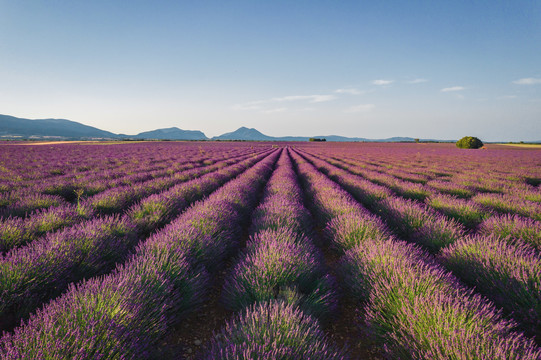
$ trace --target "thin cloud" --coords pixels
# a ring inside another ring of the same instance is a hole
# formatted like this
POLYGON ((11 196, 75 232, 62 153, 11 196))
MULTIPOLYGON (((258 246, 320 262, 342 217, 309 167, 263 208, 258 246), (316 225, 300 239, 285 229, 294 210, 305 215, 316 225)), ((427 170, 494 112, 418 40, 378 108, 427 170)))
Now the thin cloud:
POLYGON ((349 89, 338 89, 334 91, 335 93, 344 94, 359 95, 364 93, 356 89, 352 88, 347 88, 349 89))
POLYGON ((279 98, 273 98, 266 101, 264 99, 263 102, 274 102, 293 101, 306 100, 310 103, 327 102, 335 99, 335 95, 296 95, 292 96, 288 96, 279 98))
POLYGON ((372 84, 380 86, 389 85, 393 83, 395 81, 393 80, 387 80, 380 79, 372 81, 372 84))
POLYGON ((231 106, 235 110, 261 110, 267 105, 275 103, 289 102, 300 101, 304 101, 310 103, 318 103, 330 101, 336 99, 336 96, 328 94, 318 94, 314 95, 296 95, 259 100, 249 102, 242 104, 238 104, 231 106))
POLYGON ((450 92, 461 91, 465 89, 464 87, 460 86, 454 86, 452 87, 443 88, 439 91, 444 92, 450 92))
POLYGON ((344 112, 349 113, 369 112, 370 111, 375 108, 375 105, 373 104, 361 104, 359 105, 353 106, 348 108, 344 110, 344 112))
POLYGON ((240 111, 255 110, 259 110, 262 108, 259 106, 247 104, 237 104, 230 107, 234 110, 240 111))
POLYGON ((284 112, 288 109, 284 107, 282 107, 280 108, 270 109, 262 111, 262 113, 268 114, 284 112))
POLYGON ((520 85, 532 85, 541 84, 541 78, 524 78, 513 81, 512 83, 520 85))
POLYGON ((407 82, 410 84, 415 84, 428 82, 428 80, 426 79, 420 78, 407 82))

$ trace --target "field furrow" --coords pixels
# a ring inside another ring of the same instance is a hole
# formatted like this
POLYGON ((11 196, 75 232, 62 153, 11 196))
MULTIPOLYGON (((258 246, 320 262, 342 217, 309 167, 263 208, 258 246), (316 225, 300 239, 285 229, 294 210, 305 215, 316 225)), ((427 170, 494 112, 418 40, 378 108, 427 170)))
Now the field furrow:
POLYGON ((541 359, 541 151, 489 145, 480 150, 457 149, 454 144, 300 142, 154 141, 150 142, 80 142, 39 146, 0 144, 0 332, 0 359, 185 359, 372 359, 541 359))
POLYGON ((500 238, 493 235, 468 235, 455 221, 438 214, 423 204, 389 194, 375 203, 363 202, 363 196, 357 196, 361 191, 369 192, 371 185, 359 185, 366 180, 309 155, 304 155, 326 173, 333 173, 332 178, 345 188, 373 212, 379 214, 398 236, 421 245, 431 252, 437 254, 437 260, 454 273, 466 283, 475 288, 514 318, 529 335, 539 338, 541 323, 541 255, 533 248, 520 240, 500 238))
POLYGON ((90 220, 32 243, 26 247, 15 249, 0 258, 0 295, 0 311, 3 328, 10 328, 45 301, 59 295, 70 283, 109 272, 116 264, 125 260, 133 247, 142 240, 144 235, 165 224, 177 216, 192 203, 206 196, 227 181, 241 173, 267 155, 262 155, 246 160, 238 165, 233 165, 179 185, 161 197, 156 197, 129 212, 123 216, 111 216, 90 220))
POLYGON ((15 359, 54 358, 58 359, 87 358, 142 358, 149 357, 156 342, 172 324, 176 323, 200 303, 208 286, 208 276, 207 267, 217 266, 235 245, 243 212, 248 211, 258 186, 263 184, 279 154, 275 151, 239 177, 223 186, 206 200, 195 205, 168 226, 139 245, 134 255, 124 264, 119 266, 109 275, 94 278, 71 286, 67 293, 49 303, 30 318, 28 322, 2 338, 0 344, 1 359, 15 359))
POLYGON ((298 171, 312 197, 312 205, 327 229, 329 239, 343 255, 343 284, 363 304, 364 316, 359 321, 369 326, 391 356, 421 358, 489 358, 496 359, 523 358, 532 359, 541 354, 535 343, 514 330, 514 325, 502 318, 498 310, 489 302, 465 287, 430 256, 418 248, 390 236, 390 231, 380 219, 360 205, 350 194, 317 170, 314 166, 299 155, 295 155, 298 171))
POLYGON ((31 242, 44 235, 72 225, 106 215, 119 214, 129 210, 130 206, 136 204, 146 197, 162 192, 176 185, 241 161, 254 155, 250 154, 228 159, 208 160, 207 166, 195 167, 160 178, 156 178, 137 184, 109 189, 75 204, 67 204, 63 206, 51 207, 39 211, 24 219, 9 217, 5 219, 0 219, 0 254, 14 248, 31 242))

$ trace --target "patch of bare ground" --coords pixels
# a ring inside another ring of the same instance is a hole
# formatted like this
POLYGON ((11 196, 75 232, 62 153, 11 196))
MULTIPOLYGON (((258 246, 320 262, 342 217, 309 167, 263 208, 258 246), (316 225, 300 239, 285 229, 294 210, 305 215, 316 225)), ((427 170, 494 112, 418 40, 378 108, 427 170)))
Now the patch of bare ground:
MULTIPOLYGON (((153 358, 167 360, 192 360, 201 359, 204 355, 204 347, 208 344, 215 334, 221 330, 229 320, 235 316, 235 312, 229 310, 224 307, 220 300, 225 277, 230 273, 238 258, 236 256, 228 259, 225 268, 214 275, 214 283, 209 292, 207 301, 195 312, 171 329, 166 337, 159 343, 153 358)), ((340 299, 339 312, 334 319, 323 325, 323 329, 328 337, 329 343, 333 344, 340 348, 345 347, 351 359, 360 359, 377 360, 384 359, 383 355, 379 352, 377 346, 363 327, 357 324, 362 315, 359 305, 352 297, 344 293, 340 299)), ((330 274, 337 277, 337 267, 341 256, 327 247, 322 247, 323 253, 326 265, 330 274)), ((248 238, 247 233, 241 242, 243 249, 248 238)))
MULTIPOLYGON (((235 312, 226 309, 221 302, 221 296, 222 290, 226 276, 232 271, 239 258, 238 257, 249 239, 249 224, 245 224, 242 236, 239 241, 239 246, 237 251, 226 259, 224 268, 211 276, 214 281, 209 291, 207 300, 199 309, 175 326, 170 329, 166 337, 159 342, 154 354, 152 358, 163 360, 192 360, 201 359, 204 355, 205 348, 216 333, 218 333, 235 314, 235 312)), ((261 199, 263 191, 262 189, 257 197, 261 199)))
POLYGON ((208 300, 201 306, 199 310, 191 315, 169 331, 168 335, 159 343, 155 358, 166 360, 193 360, 202 358, 203 354, 203 348, 212 338, 214 334, 219 331, 234 314, 234 312, 227 310, 220 302, 221 293, 225 277, 229 272, 233 265, 233 259, 229 259, 228 263, 225 269, 213 276, 215 280, 213 285, 209 292, 208 300))
MULTIPOLYGON (((363 317, 361 306, 358 302, 343 289, 342 295, 339 301, 339 312, 336 317, 323 326, 330 343, 334 344, 338 347, 345 347, 351 359, 362 359, 375 360, 384 359, 377 345, 364 327, 359 324, 359 320, 363 317)), ((326 245, 321 247, 328 272, 338 280, 338 268, 340 260, 340 256, 326 245)), ((321 238, 321 230, 316 231, 321 238)))

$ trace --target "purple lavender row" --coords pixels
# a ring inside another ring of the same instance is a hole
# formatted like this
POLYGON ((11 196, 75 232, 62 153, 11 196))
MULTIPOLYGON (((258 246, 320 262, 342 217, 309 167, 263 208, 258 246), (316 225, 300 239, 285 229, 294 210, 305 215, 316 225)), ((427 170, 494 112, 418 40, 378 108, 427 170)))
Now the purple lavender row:
POLYGON ((209 351, 201 358, 205 360, 248 360, 252 359, 263 360, 288 359, 311 359, 316 360, 347 359, 343 352, 326 343, 326 336, 315 319, 295 306, 282 301, 275 300, 266 302, 258 302, 249 307, 225 326, 209 346, 209 351))
POLYGON ((439 171, 425 173, 423 177, 408 172, 407 175, 400 175, 400 173, 395 172, 385 169, 381 169, 381 167, 367 166, 366 163, 356 160, 333 157, 326 160, 333 165, 348 170, 357 175, 370 179, 373 177, 377 179, 381 174, 383 172, 390 174, 402 180, 411 182, 424 184, 429 187, 422 188, 418 197, 419 198, 431 192, 432 189, 442 193, 468 198, 472 196, 473 192, 465 186, 438 179, 443 176, 450 176, 450 173, 439 171))
POLYGON ((141 207, 135 207, 122 217, 108 217, 88 221, 49 235, 42 239, 33 242, 28 246, 14 249, 0 258, 0 317, 6 321, 5 328, 12 326, 21 318, 25 317, 43 302, 60 294, 69 283, 108 272, 119 262, 123 261, 131 249, 142 236, 162 225, 188 207, 192 203, 214 190, 233 177, 241 173, 267 155, 263 154, 257 157, 248 159, 241 163, 181 184, 156 198, 171 207, 156 217, 141 217, 141 207))
MULTIPOLYGON (((125 213, 143 234, 150 234, 153 230, 166 224, 179 214, 182 209, 185 209, 188 204, 186 200, 191 198, 192 194, 198 194, 201 190, 201 186, 195 188, 195 190, 186 188, 182 183, 172 187, 166 191, 151 195, 133 206, 125 213)), ((213 177, 207 176, 212 174, 203 175, 199 180, 195 175, 195 179, 200 181, 204 179, 211 185, 217 188, 226 180, 241 173, 270 154, 274 150, 268 150, 260 154, 250 155, 246 158, 242 158, 240 162, 236 159, 227 160, 222 163, 216 165, 217 171, 213 177)))
MULTIPOLYGON (((520 203, 524 208, 533 206, 530 202, 541 202, 541 192, 530 185, 535 183, 535 177, 527 173, 519 175, 516 170, 510 173, 497 174, 498 165, 491 163, 486 170, 473 169, 473 171, 464 172, 465 168, 459 169, 453 169, 443 174, 447 175, 454 174, 451 178, 427 181, 411 175, 411 171, 418 173, 425 165, 416 161, 407 163, 408 170, 397 170, 397 166, 401 166, 397 160, 391 161, 385 170, 372 166, 367 169, 366 162, 335 157, 332 161, 352 165, 357 168, 362 167, 361 175, 376 181, 390 181, 387 176, 391 175, 400 179, 427 184, 428 186, 447 194, 468 198, 472 197, 476 192, 504 194, 511 203, 520 203), (492 176, 479 176, 484 173, 490 173, 492 176)), ((442 158, 447 163, 451 153, 442 158)), ((516 163, 511 167, 516 169, 516 163)), ((433 156, 429 161, 434 161, 433 156)), ((500 163, 502 158, 497 158, 500 163)), ((332 164, 340 167, 337 163, 332 164)), ((457 154, 452 154, 455 158, 457 154)), ((440 165, 448 165, 444 163, 440 165)))
MULTIPOLYGON (((118 212, 128 207, 143 198, 184 181, 195 178, 201 175, 214 170, 218 167, 238 160, 234 158, 228 159, 222 162, 219 160, 211 160, 203 166, 190 169, 173 175, 168 177, 153 179, 142 183, 114 188, 100 193, 82 202, 83 206, 88 206, 100 214, 108 214, 118 212)), ((253 155, 240 155, 240 160, 253 155)))
POLYGON ((339 251, 345 254, 342 259, 343 279, 346 286, 364 307, 365 315, 362 320, 381 343, 384 350, 391 358, 440 359, 539 359, 541 351, 532 340, 525 338, 523 334, 513 331, 514 324, 503 319, 500 313, 492 304, 459 283, 453 275, 447 272, 426 253, 416 246, 394 239, 388 235, 389 231, 377 217, 364 208, 346 191, 318 171, 314 166, 298 155, 294 155, 299 172, 314 206, 314 210, 327 220, 326 231, 330 240, 339 251))
POLYGON ((75 192, 79 191, 85 196, 91 196, 96 194, 109 188, 137 183, 156 178, 169 176, 175 173, 193 168, 212 164, 215 160, 221 160, 233 158, 243 154, 238 151, 233 152, 229 151, 225 152, 217 151, 209 154, 206 153, 193 156, 188 152, 179 157, 178 155, 165 158, 149 160, 139 163, 131 163, 106 171, 93 171, 84 173, 80 173, 75 176, 66 174, 65 179, 61 178, 54 178, 31 188, 44 194, 59 195, 72 203, 76 199, 75 192))
MULTIPOLYGON (((537 268, 535 267, 531 267, 530 265, 530 269, 534 268, 533 269, 537 268)), ((538 279, 536 283, 539 283, 538 279)), ((535 277, 533 280, 536 281, 535 277)), ((539 268, 539 266, 536 267, 539 268)))
MULTIPOLYGON (((442 247, 457 240, 465 234, 465 229, 455 221, 469 222, 476 225, 482 220, 484 212, 479 207, 471 206, 468 201, 440 195, 431 196, 427 201, 433 208, 409 199, 403 199, 395 195, 390 191, 378 197, 383 192, 369 183, 373 180, 357 176, 358 172, 346 166, 335 167, 324 159, 310 156, 310 160, 322 171, 329 174, 331 178, 340 183, 366 206, 373 211, 383 212, 398 231, 400 235, 405 237, 414 236, 422 241, 423 237, 414 233, 430 231, 438 236, 425 244, 433 251, 437 251, 442 247), (433 209, 441 210, 446 215, 450 215, 451 220, 447 219, 433 209), (371 193, 375 201, 369 201, 371 193), (428 225, 431 229, 425 229, 428 225)), ((397 195, 404 196, 402 192, 397 195)))
MULTIPOLYGON (((67 200, 73 200, 74 196, 73 190, 83 190, 85 195, 91 195, 103 190, 110 186, 124 185, 126 181, 140 181, 142 176, 147 176, 152 169, 161 169, 167 173, 172 168, 167 164, 179 164, 181 159, 189 166, 192 161, 187 159, 203 161, 208 157, 206 152, 196 152, 193 146, 156 146, 159 144, 148 144, 144 146, 105 146, 112 150, 104 153, 96 150, 104 148, 100 146, 82 146, 89 152, 72 154, 75 148, 81 148, 81 146, 69 146, 55 147, 47 153, 48 157, 47 162, 39 171, 46 173, 59 170, 66 175, 42 179, 37 186, 20 181, 18 176, 12 175, 11 187, 15 190, 30 186, 34 192, 43 192, 47 194, 68 195, 67 200), (71 154, 75 157, 65 166, 59 168, 56 158, 66 153, 71 154), (73 179, 66 184, 58 183, 62 178, 73 179), (126 152, 126 148, 132 148, 132 152, 126 152), (184 150, 181 152, 175 151, 180 147, 184 150), (47 169, 52 166, 52 170, 47 169), (126 157, 127 153, 131 156, 126 157)), ((36 170, 36 158, 31 159, 20 163, 26 174, 36 170)), ((16 156, 24 153, 29 147, 14 147, 19 150, 12 155, 16 156)), ((215 153, 219 153, 223 150, 231 155, 233 154, 222 147, 216 147, 215 153)), ((2 163, 9 167, 8 159, 2 158, 2 163)), ((10 146, 5 148, 10 151, 10 146)), ((155 175, 160 175, 158 171, 155 175)))
MULTIPOLYGON (((131 170, 135 170, 139 173, 161 168, 167 166, 167 162, 172 163, 179 160, 169 156, 148 162, 132 159, 131 161, 125 158, 125 153, 116 151, 108 156, 109 160, 105 161, 92 147, 85 147, 90 150, 88 154, 72 154, 76 156, 68 162, 59 161, 57 157, 70 153, 73 146, 66 146, 47 152, 47 162, 42 166, 36 165, 37 158, 33 157, 22 161, 18 159, 17 165, 21 167, 22 172, 18 174, 11 169, 8 159, 2 159, 2 163, 10 175, 10 181, 6 184, 8 188, 16 191, 20 189, 33 189, 38 188, 42 191, 54 191, 50 194, 55 194, 54 189, 61 190, 62 186, 65 186, 82 178, 87 178, 92 181, 97 181, 105 179, 114 179, 118 180, 131 170), (88 156, 94 155, 94 159, 88 156), (110 156, 114 156, 114 160, 110 158, 110 156)), ((26 147, 15 147, 19 150, 13 154, 16 158, 23 154, 26 147)), ((4 149, 9 150, 9 146, 4 149)))
POLYGON ((363 156, 356 156, 352 157, 352 155, 346 156, 335 154, 332 158, 338 161, 366 169, 380 172, 383 171, 396 177, 403 180, 425 184, 432 179, 443 176, 449 176, 449 173, 441 170, 428 169, 424 167, 419 166, 419 154, 414 158, 416 159, 410 158, 405 164, 404 161, 398 160, 393 156, 393 159, 386 161, 382 160, 381 154, 378 154, 377 158, 373 160, 368 160, 363 156))
MULTIPOLYGON (((96 210, 107 205, 106 201, 110 199, 118 205, 128 206, 133 201, 126 196, 117 196, 119 190, 121 195, 130 195, 130 186, 123 189, 110 191, 105 195, 93 202, 92 200, 77 205, 77 206, 69 204, 55 208, 40 211, 26 219, 12 218, 2 219, 0 222, 0 251, 5 251, 36 239, 47 232, 56 230, 96 216, 96 210)), ((154 185, 154 187, 142 188, 142 190, 154 191, 159 191, 159 186, 162 185, 167 189, 167 185, 174 185, 166 182, 159 182, 155 180, 148 185, 154 185)), ((200 175, 192 170, 180 176, 172 177, 170 181, 176 182, 180 182, 190 178, 189 174, 194 176, 200 175)), ((109 209, 113 209, 113 204, 109 204, 109 209)), ((137 200, 137 196, 132 199, 137 200)), ((118 206, 113 210, 118 210, 118 206)))
MULTIPOLYGON (((20 184, 28 180, 40 180, 52 177, 60 176, 71 173, 76 174, 89 170, 98 171, 102 169, 109 169, 119 165, 103 161, 103 159, 115 157, 109 150, 102 147, 60 146, 46 147, 24 146, 4 146, 0 145, 1 150, 0 155, 0 161, 12 181, 20 184), (85 165, 80 164, 82 159, 85 165), (28 164, 32 164, 31 168, 28 164)), ((128 147, 123 147, 121 152, 115 151, 116 156, 120 161, 124 161, 129 158, 134 147, 130 146, 128 147)), ((0 181, 5 179, 2 175, 0 181)))
MULTIPOLYGON (((486 236, 468 236, 458 223, 448 219, 422 204, 397 197, 389 196, 374 205, 371 209, 380 213, 384 216, 387 223, 391 225, 400 236, 417 243, 434 253, 438 253, 441 262, 469 285, 474 287, 503 309, 520 323, 521 328, 529 335, 539 337, 539 330, 541 323, 541 257, 538 252, 524 241, 490 235, 486 236)), ((338 169, 310 157, 311 161, 318 164, 317 168, 333 170, 334 179, 354 196, 359 192, 366 191, 369 187, 360 185, 363 180, 346 171, 338 169)))
POLYGON ((225 282, 223 300, 227 307, 234 311, 238 311, 256 302, 280 299, 299 307, 304 311, 321 319, 328 318, 337 308, 336 294, 332 279, 326 275, 322 263, 322 255, 317 250, 310 239, 303 233, 310 221, 309 213, 304 207, 300 198, 301 193, 287 153, 284 152, 278 167, 274 172, 269 182, 262 202, 252 215, 252 234, 238 262, 225 282))
POLYGON ((206 144, 167 143, 156 143, 112 145, 99 146, 72 144, 66 144, 43 147, 27 146, 1 146, 0 159, 4 171, 0 173, 0 184, 6 179, 17 187, 30 185, 38 181, 46 181, 50 179, 72 176, 78 177, 85 173, 100 174, 115 178, 115 174, 124 174, 127 170, 142 166, 141 170, 146 170, 164 165, 164 163, 179 162, 179 156, 187 159, 207 156, 203 146, 208 151, 225 152, 243 150, 243 147, 206 144))
MULTIPOLYGON (((458 221, 473 230, 477 229, 479 234, 499 236, 505 238, 509 238, 519 242, 523 241, 541 250, 541 223, 535 220, 526 218, 516 215, 496 215, 492 213, 491 209, 498 207, 494 205, 489 207, 482 205, 477 201, 462 199, 455 197, 463 197, 462 191, 468 191, 469 195, 464 197, 472 197, 473 193, 465 188, 450 188, 448 184, 445 188, 437 188, 445 194, 437 195, 436 193, 425 201, 429 206, 441 212, 445 215, 458 221), (445 195, 450 194, 454 196, 445 195)), ((484 199, 489 202, 491 198, 501 199, 503 196, 495 194, 479 194, 474 199, 484 199)), ((332 164, 356 174, 361 174, 356 169, 343 166, 337 162, 329 162, 332 164)), ((520 207, 517 207, 519 213, 528 214, 536 214, 536 211, 533 207, 529 210, 520 211, 520 207)), ((367 199, 362 199, 362 203, 370 207, 367 203, 367 199)), ((505 211, 505 202, 501 208, 505 211)), ((510 212, 512 209, 508 207, 506 212, 510 212)), ((518 201, 518 203, 524 203, 524 201, 518 201)), ((531 203, 525 203, 528 205, 531 207, 531 203)), ((541 196, 541 192, 537 193, 541 196)))
MULTIPOLYGON (((126 170, 117 173, 123 178, 103 179, 84 179, 92 183, 91 189, 76 187, 72 184, 62 185, 58 188, 53 187, 54 192, 50 194, 44 194, 42 188, 49 189, 48 184, 23 189, 15 193, 0 194, 0 201, 1 217, 7 218, 9 216, 26 217, 36 210, 69 205, 61 195, 65 195, 67 200, 79 202, 81 196, 95 195, 91 198, 86 200, 90 206, 101 212, 109 213, 113 212, 120 206, 125 205, 126 198, 135 200, 137 193, 144 193, 146 189, 153 186, 159 186, 161 182, 175 181, 175 170, 181 172, 194 168, 194 163, 190 161, 186 161, 180 165, 176 164, 163 171, 152 173, 140 168, 138 173, 127 176, 126 170), (136 192, 135 196, 130 196, 129 191, 136 192)), ((214 160, 210 159, 201 159, 202 163, 195 163, 198 166, 206 166, 223 159, 223 157, 214 160)), ((131 169, 131 171, 138 171, 138 169, 131 169)))
POLYGON ((206 265, 214 267, 235 247, 241 232, 241 224, 255 205, 258 190, 262 188, 280 152, 275 151, 234 180, 227 183, 202 202, 197 203, 172 223, 142 243, 127 263, 118 267, 110 274, 71 286, 68 292, 45 306, 12 333, 5 334, 0 341, 0 359, 140 359, 153 358, 153 348, 157 341, 165 335, 170 327, 183 319, 187 313, 194 311, 204 298, 210 282, 206 265))
MULTIPOLYGON (((444 195, 436 195, 428 199, 427 203, 432 207, 453 218, 473 229, 480 225, 480 232, 487 234, 499 235, 503 237, 511 236, 514 240, 521 240, 534 246, 539 248, 539 233, 540 223, 526 218, 521 218, 517 216, 499 216, 492 220, 490 218, 493 214, 485 208, 473 201, 469 201, 444 195), (497 225, 501 222, 501 226, 497 225)), ((501 196, 496 194, 479 194, 479 198, 501 198, 501 196)), ((356 173, 354 169, 341 166, 347 170, 356 173)), ((533 208, 528 211, 533 214, 537 212, 533 208)))
POLYGON ((171 175, 175 172, 182 171, 190 168, 200 163, 198 160, 190 159, 191 160, 173 159, 160 165, 152 164, 142 164, 136 167, 132 166, 126 166, 109 171, 93 173, 78 174, 77 177, 70 175, 60 178, 48 179, 32 186, 25 187, 25 190, 30 190, 44 194, 60 196, 69 202, 73 202, 78 199, 77 192, 86 197, 91 196, 108 189, 120 186, 134 184, 165 176, 171 175))
POLYGON ((438 258, 444 265, 461 279, 508 312, 515 320, 519 321, 522 329, 530 336, 534 336, 541 345, 541 256, 529 246, 522 243, 510 243, 509 240, 494 236, 485 236, 479 235, 465 237, 441 250, 438 258))
POLYGON ((67 206, 69 203, 62 198, 61 196, 44 194, 35 192, 30 189, 26 189, 15 195, 8 193, 0 194, 0 219, 11 217, 25 217, 30 213, 37 210, 46 209, 52 207, 67 206))
MULTIPOLYGON (((22 245, 36 239, 45 233, 65 227, 96 216, 96 210, 100 210, 107 209, 109 213, 113 213, 129 205, 129 203, 137 200, 137 197, 129 198, 132 187, 125 187, 120 189, 112 190, 94 200, 84 201, 80 204, 75 205, 67 204, 63 206, 53 207, 39 211, 26 219, 16 218, 8 218, 0 220, 0 251, 5 251, 17 246, 22 245), (110 201, 109 205, 106 200, 110 201)), ((180 182, 191 177, 187 175, 195 172, 193 170, 184 174, 171 177, 168 182, 161 180, 151 180, 144 186, 138 186, 142 196, 144 190, 150 192, 160 190, 160 186, 166 188, 174 184, 174 182, 180 182)), ((197 177, 198 173, 193 174, 197 177)))
MULTIPOLYGON (((483 169, 463 167, 458 169, 452 169, 453 176, 447 179, 447 185, 443 185, 444 189, 453 191, 462 197, 472 197, 476 192, 502 194, 511 199, 511 202, 521 202, 526 201, 526 207, 529 201, 541 203, 541 190, 535 188, 541 178, 541 174, 538 170, 535 176, 535 164, 525 166, 523 159, 513 159, 513 164, 505 163, 506 157, 497 157, 496 163, 491 163, 483 169), (527 171, 521 171, 520 165, 527 171), (483 176, 486 174, 490 174, 490 176, 483 176)), ((431 186, 436 185, 442 185, 441 183, 428 182, 427 185, 431 186)), ((419 168, 421 164, 409 164, 413 168, 419 168)), ((444 158, 447 163, 449 155, 444 158)), ((451 162, 454 166, 457 162, 451 162)), ((482 162, 475 165, 483 165, 482 162)), ((536 158, 531 158, 534 162, 536 158)))
MULTIPOLYGON (((191 156, 189 151, 182 152, 180 157, 178 152, 168 152, 169 156, 159 153, 148 153, 141 157, 126 160, 118 159, 122 152, 113 152, 114 159, 99 158, 99 153, 95 153, 91 146, 87 146, 90 155, 95 155, 102 164, 111 164, 109 169, 101 170, 92 164, 92 161, 97 162, 97 160, 85 158, 88 154, 77 159, 78 163, 71 166, 82 171, 75 171, 59 177, 44 179, 34 184, 28 184, 18 179, 13 179, 12 184, 7 186, 10 190, 12 187, 15 192, 22 191, 42 192, 43 194, 60 195, 71 201, 75 200, 74 190, 81 190, 87 196, 104 190, 109 187, 139 182, 152 177, 164 176, 174 170, 195 165, 204 165, 204 160, 209 156, 191 156)), ((32 165, 27 172, 34 170, 35 162, 27 161, 25 166, 32 165)), ((59 151, 50 153, 52 164, 59 151)), ((62 151, 71 149, 67 147, 62 149, 62 151)), ((221 153, 218 148, 216 154, 221 153)))
POLYGON ((504 175, 498 175, 496 171, 493 169, 485 172, 474 171, 472 172, 463 172, 455 175, 449 180, 455 183, 468 187, 476 193, 493 193, 509 195, 523 200, 540 201, 540 191, 528 183, 528 175, 520 175, 514 172, 504 175), (483 173, 489 173, 491 176, 482 176, 483 173))
POLYGON ((308 359, 345 359, 344 352, 329 345, 316 319, 325 320, 337 310, 337 296, 333 279, 326 275, 322 265, 322 256, 303 232, 309 230, 310 216, 302 203, 302 194, 288 154, 284 151, 266 187, 263 199, 252 215, 251 235, 246 247, 230 274, 226 278, 222 295, 223 302, 231 310, 242 312, 231 320, 212 340, 207 348, 205 359, 271 359, 275 358, 308 359))
MULTIPOLYGON (((364 170, 360 171, 351 162, 347 163, 353 166, 344 165, 344 163, 339 161, 331 161, 327 158, 319 157, 320 160, 326 161, 339 168, 360 176, 368 180, 387 187, 400 196, 409 199, 423 201, 433 208, 447 216, 458 221, 468 228, 473 229, 481 223, 485 219, 489 217, 491 213, 487 211, 478 204, 470 200, 460 199, 453 196, 438 194, 439 190, 431 190, 426 186, 415 183, 409 183, 405 181, 400 182, 393 180, 391 176, 383 174, 372 175, 364 170)), ((453 187, 447 188, 440 186, 440 190, 444 190, 444 194, 458 190, 453 187)))
MULTIPOLYGON (((150 180, 158 176, 151 175, 160 175, 160 173, 153 174, 141 169, 145 174, 138 173, 127 176, 125 172, 123 178, 112 176, 108 174, 101 178, 93 177, 88 178, 86 177, 76 183, 72 182, 64 183, 41 183, 37 185, 29 187, 23 187, 19 185, 13 191, 0 194, 0 216, 5 218, 9 216, 26 217, 34 211, 67 204, 76 200, 81 196, 90 196, 114 187, 150 180), (81 181, 90 185, 86 186, 81 181)), ((167 175, 165 171, 162 176, 167 175)))
POLYGON ((466 228, 475 231, 481 223, 494 215, 493 213, 472 200, 459 198, 458 197, 445 194, 435 194, 426 200, 426 204, 430 207, 442 213, 450 218, 454 219, 463 224, 466 228))
POLYGON ((111 163, 111 168, 102 170, 94 170, 91 168, 85 168, 86 170, 75 174, 69 173, 63 175, 39 180, 39 183, 35 182, 18 184, 21 188, 34 189, 45 194, 60 195, 69 201, 73 200, 73 191, 83 189, 86 195, 90 192, 95 193, 105 186, 110 187, 131 183, 144 181, 165 174, 168 168, 172 166, 179 167, 192 163, 194 160, 182 159, 171 159, 162 159, 151 163, 147 162, 137 163, 121 163, 119 167, 111 163), (97 186, 92 186, 88 183, 98 183, 97 186))
MULTIPOLYGON (((539 249, 541 240, 541 223, 537 221, 515 215, 501 216, 495 215, 490 211, 491 207, 486 207, 473 200, 462 199, 442 194, 435 194, 426 199, 426 204, 450 218, 459 222, 471 230, 478 230, 480 234, 497 236, 508 238, 513 242, 524 242, 539 249)), ((426 232, 433 234, 438 233, 439 240, 431 239, 429 244, 425 244, 435 251, 461 237, 463 232, 457 225, 444 219, 429 208, 410 202, 395 200, 383 205, 392 209, 401 208, 406 209, 409 214, 402 214, 409 219, 410 224, 404 219, 398 219, 402 226, 410 227, 406 230, 426 232), (431 223, 426 230, 421 228, 427 223, 431 223)), ((349 182, 348 191, 352 192, 360 201, 373 211, 379 211, 375 207, 375 200, 392 197, 392 193, 384 194, 380 188, 375 187, 358 177, 348 176, 341 172, 340 180, 349 182), (359 191, 359 187, 363 187, 363 191, 359 191)), ((342 169, 357 175, 358 172, 346 166, 338 166, 336 170, 325 168, 325 160, 317 159, 323 162, 318 162, 322 171, 338 172, 342 169)), ((501 198, 500 195, 490 194, 479 194, 473 198, 501 198)), ((535 207, 521 212, 523 214, 536 214, 535 207)), ((400 216, 399 212, 391 210, 393 219, 400 216)), ((411 231, 406 231, 405 236, 409 236, 411 231)), ((415 236, 422 241, 423 236, 415 236)), ((328 173, 332 179, 335 174, 328 173)))
POLYGON ((515 240, 516 241, 522 241, 531 245, 537 249, 541 254, 541 222, 528 218, 524 218, 520 216, 507 214, 507 215, 494 216, 483 221, 478 228, 478 234, 488 236, 492 235, 515 240))
POLYGON ((458 221, 468 228, 473 229, 481 223, 485 219, 493 215, 488 211, 473 201, 459 198, 448 194, 455 194, 464 195, 466 190, 454 185, 440 186, 440 189, 436 189, 430 190, 427 186, 423 186, 413 183, 401 182, 399 185, 396 181, 386 180, 380 180, 388 177, 381 174, 379 179, 366 174, 366 172, 359 172, 348 166, 342 166, 343 169, 364 177, 381 185, 387 186, 394 191, 397 195, 410 199, 423 201, 431 207, 449 217, 458 221), (443 194, 438 193, 441 189, 443 194))
POLYGON ((128 186, 109 190, 79 204, 54 207, 40 211, 25 219, 15 218, 0 219, 0 253, 33 241, 47 233, 84 221, 99 215, 100 211, 112 214, 120 212, 143 197, 165 190, 175 185, 216 170, 242 160, 249 156, 245 156, 215 162, 202 168, 194 168, 174 175, 168 178, 154 179, 134 187, 128 186))
POLYGON ((529 217, 535 220, 541 221, 541 202, 526 200, 520 198, 509 194, 479 193, 472 197, 473 201, 497 212, 502 213, 517 214, 525 217, 529 217))
POLYGON ((391 176, 387 171, 386 173, 375 171, 359 170, 356 166, 342 160, 337 160, 329 159, 329 156, 320 156, 316 157, 322 161, 326 161, 335 166, 349 171, 355 174, 363 177, 379 185, 389 188, 394 192, 406 198, 418 200, 422 201, 431 195, 432 191, 423 183, 417 182, 412 182, 408 180, 397 179, 395 176, 391 176))

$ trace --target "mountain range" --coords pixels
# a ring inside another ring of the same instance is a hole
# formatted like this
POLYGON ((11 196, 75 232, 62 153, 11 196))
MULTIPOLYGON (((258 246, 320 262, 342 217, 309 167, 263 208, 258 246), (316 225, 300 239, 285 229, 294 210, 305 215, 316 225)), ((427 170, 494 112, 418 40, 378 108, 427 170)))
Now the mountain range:
POLYGON ((134 135, 117 134, 69 120, 61 119, 39 119, 33 120, 4 115, 0 115, 0 139, 25 139, 84 140, 116 140, 120 139, 173 140, 208 140, 231 141, 237 140, 250 141, 307 141, 311 138, 325 139, 326 141, 341 142, 351 141, 380 142, 413 142, 414 138, 404 137, 396 137, 384 139, 370 139, 355 137, 346 137, 333 135, 303 137, 299 136, 272 137, 264 134, 253 128, 242 127, 233 132, 226 133, 209 139, 203 132, 195 130, 183 130, 176 127, 160 129, 144 132, 134 135))

